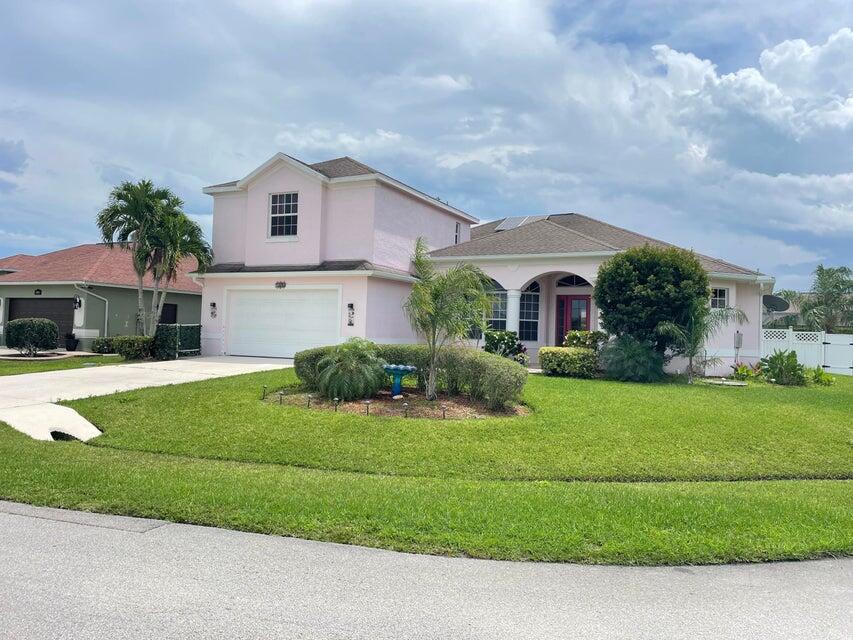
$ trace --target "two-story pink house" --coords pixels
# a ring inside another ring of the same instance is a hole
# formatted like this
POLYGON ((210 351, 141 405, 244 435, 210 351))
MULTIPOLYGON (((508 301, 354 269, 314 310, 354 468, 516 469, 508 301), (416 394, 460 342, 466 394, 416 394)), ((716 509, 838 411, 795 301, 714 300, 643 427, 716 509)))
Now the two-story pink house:
MULTIPOLYGON (((479 265, 495 282, 496 303, 489 322, 493 327, 517 331, 535 360, 539 346, 559 344, 568 329, 597 329, 600 321, 591 294, 599 264, 618 252, 636 245, 664 243, 576 213, 508 218, 473 227, 478 219, 346 156, 310 165, 279 153, 243 179, 206 188, 204 192, 214 197, 213 245, 215 264, 203 277, 202 347, 205 354, 291 357, 301 349, 340 342, 355 335, 379 342, 411 342, 416 340, 401 308, 412 283, 410 258, 417 237, 425 237, 437 262, 448 265, 464 261, 479 265)), ((760 357, 761 295, 772 292, 773 278, 715 258, 699 255, 711 278, 712 306, 737 306, 747 314, 750 322, 721 331, 706 347, 725 362, 718 370, 726 372, 735 355, 735 333, 741 332, 740 360, 753 361, 760 357)))

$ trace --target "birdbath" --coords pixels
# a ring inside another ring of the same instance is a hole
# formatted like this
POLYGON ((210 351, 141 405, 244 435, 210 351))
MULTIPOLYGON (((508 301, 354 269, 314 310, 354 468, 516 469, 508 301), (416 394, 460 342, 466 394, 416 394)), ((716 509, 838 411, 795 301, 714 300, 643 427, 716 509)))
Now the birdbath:
POLYGON ((404 376, 412 374, 417 371, 417 367, 405 365, 385 365, 384 368, 385 372, 392 376, 393 381, 391 394, 395 397, 401 395, 402 391, 402 380, 404 376))

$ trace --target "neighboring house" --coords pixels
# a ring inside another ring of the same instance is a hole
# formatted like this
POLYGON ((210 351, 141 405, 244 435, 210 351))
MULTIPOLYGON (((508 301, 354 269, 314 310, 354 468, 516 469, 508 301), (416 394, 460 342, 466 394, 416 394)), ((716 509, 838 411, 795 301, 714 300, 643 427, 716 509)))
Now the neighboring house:
MULTIPOLYGON (((451 265, 463 261, 479 265, 494 281, 497 302, 489 322, 492 327, 518 331, 535 360, 539 346, 560 344, 567 329, 598 329, 599 317, 590 293, 600 264, 619 251, 644 244, 671 245, 577 214, 567 214, 508 218, 476 226, 477 219, 348 157, 309 165, 279 153, 243 179, 205 188, 204 192, 214 197, 213 247, 216 264, 198 279, 203 283, 202 341, 203 353, 291 357, 299 350, 359 336, 382 342, 409 342, 415 339, 401 308, 411 286, 410 260, 416 238, 424 236, 439 264, 451 265)), ((698 256, 711 277, 712 306, 738 306, 749 316, 750 323, 719 333, 708 349, 731 362, 734 356, 734 334, 738 328, 743 334, 741 359, 754 360, 760 356, 761 295, 772 291, 773 279, 758 272, 705 256, 698 256)))
MULTIPOLYGON (((118 247, 110 248, 102 244, 85 244, 37 256, 17 255, 0 259, 0 340, 5 344, 2 334, 6 322, 22 317, 42 317, 54 320, 58 325, 61 337, 72 332, 81 341, 80 350, 88 349, 94 337, 134 334, 137 310, 137 278, 132 266, 130 253, 118 247)), ((186 274, 196 266, 194 261, 182 266, 176 281, 169 284, 162 321, 196 325, 200 319, 201 288, 186 274)), ((152 281, 149 274, 144 281, 146 309, 150 305, 152 281)))

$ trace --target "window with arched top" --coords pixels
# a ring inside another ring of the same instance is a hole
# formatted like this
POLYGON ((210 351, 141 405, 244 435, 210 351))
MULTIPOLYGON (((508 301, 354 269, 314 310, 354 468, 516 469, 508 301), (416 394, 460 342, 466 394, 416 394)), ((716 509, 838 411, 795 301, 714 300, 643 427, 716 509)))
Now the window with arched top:
POLYGON ((564 277, 557 281, 556 286, 559 287, 571 287, 592 286, 588 281, 581 277, 573 274, 564 277))
POLYGON ((523 290, 520 301, 519 341, 538 341, 539 308, 540 302, 540 286, 537 281, 533 281, 523 290))

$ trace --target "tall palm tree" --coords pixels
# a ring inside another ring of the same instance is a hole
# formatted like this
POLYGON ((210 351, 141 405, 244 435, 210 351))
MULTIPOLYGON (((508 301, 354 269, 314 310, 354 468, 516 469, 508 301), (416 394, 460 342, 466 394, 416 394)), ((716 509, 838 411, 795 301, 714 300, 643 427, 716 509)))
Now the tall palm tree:
POLYGON ((820 263, 813 273, 814 279, 810 291, 805 294, 787 290, 779 291, 778 295, 798 307, 803 323, 814 329, 830 333, 838 326, 853 324, 853 270, 846 266, 836 267, 826 267, 820 263))
POLYGON ((163 210, 168 202, 176 196, 168 189, 155 187, 150 180, 141 180, 136 183, 124 181, 111 191, 107 205, 97 215, 97 225, 101 232, 103 242, 112 247, 117 244, 131 253, 132 264, 137 277, 138 306, 136 324, 136 334, 143 334, 145 329, 144 289, 143 284, 145 275, 149 269, 152 254, 151 237, 163 210))
POLYGON ((746 314, 740 309, 728 307, 724 308, 712 309, 703 301, 695 304, 691 310, 680 324, 669 321, 660 323, 656 329, 659 333, 668 337, 672 340, 672 349, 675 354, 687 358, 688 362, 687 377, 691 384, 697 369, 719 364, 720 358, 707 356, 705 352, 705 345, 709 339, 730 322, 744 323, 748 321, 746 314))
POLYGON ((214 260, 210 245, 205 241, 201 227, 180 210, 182 203, 179 199, 175 198, 168 213, 160 218, 159 224, 152 234, 152 254, 151 265, 154 282, 154 291, 151 304, 151 322, 148 334, 153 335, 156 331, 163 309, 169 284, 176 280, 181 262, 191 257, 196 259, 198 272, 204 272, 214 260), (162 283, 163 289, 159 290, 162 283))
POLYGON ((417 239, 413 261, 416 281, 413 285, 411 293, 403 307, 415 332, 425 339, 428 349, 428 364, 426 398, 432 400, 436 398, 437 367, 441 351, 445 345, 462 338, 468 334, 472 326, 482 324, 482 320, 492 308, 493 298, 488 294, 487 289, 491 281, 478 267, 468 264, 459 264, 443 272, 437 271, 428 255, 428 246, 422 237, 417 239))

